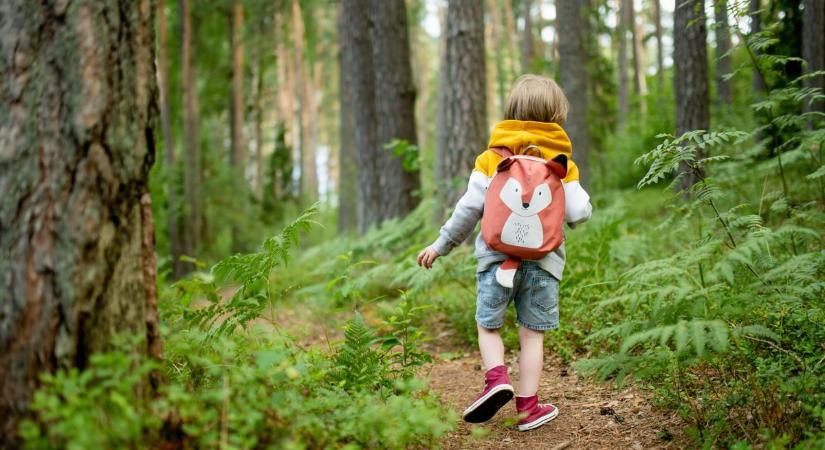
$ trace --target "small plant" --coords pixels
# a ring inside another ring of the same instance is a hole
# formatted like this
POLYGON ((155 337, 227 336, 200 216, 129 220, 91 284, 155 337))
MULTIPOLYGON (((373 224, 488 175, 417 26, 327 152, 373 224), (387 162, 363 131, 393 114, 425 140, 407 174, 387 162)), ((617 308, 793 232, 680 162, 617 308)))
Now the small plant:
POLYGON ((420 152, 418 146, 402 139, 394 139, 384 145, 384 149, 391 151, 392 155, 401 160, 403 169, 408 172, 416 172, 420 170, 421 163, 420 160, 420 152))

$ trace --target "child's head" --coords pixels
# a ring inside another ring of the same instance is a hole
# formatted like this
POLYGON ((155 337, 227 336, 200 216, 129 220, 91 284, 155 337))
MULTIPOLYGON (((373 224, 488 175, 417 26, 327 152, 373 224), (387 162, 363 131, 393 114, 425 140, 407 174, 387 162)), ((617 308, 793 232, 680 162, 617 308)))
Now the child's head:
POLYGON ((563 125, 566 120, 569 107, 568 101, 562 90, 552 79, 538 75, 526 74, 518 78, 512 88, 507 101, 504 116, 504 120, 513 120, 547 122, 553 122, 563 125))

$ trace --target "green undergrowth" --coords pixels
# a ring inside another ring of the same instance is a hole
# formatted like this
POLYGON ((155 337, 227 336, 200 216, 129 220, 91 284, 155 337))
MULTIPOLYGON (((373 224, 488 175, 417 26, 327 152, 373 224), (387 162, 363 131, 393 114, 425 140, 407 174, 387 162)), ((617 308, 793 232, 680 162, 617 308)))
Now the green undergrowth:
POLYGON ((445 410, 417 373, 431 358, 419 348, 423 337, 416 324, 423 306, 403 296, 386 310, 384 320, 369 325, 359 313, 351 314, 344 327, 344 338, 327 347, 306 345, 294 338, 272 312, 283 307, 289 291, 280 290, 282 275, 290 265, 290 251, 310 227, 316 211, 313 207, 273 238, 267 239, 257 252, 232 256, 219 262, 211 269, 163 289, 161 307, 165 353, 162 361, 147 359, 139 349, 146 346, 138 339, 124 339, 109 352, 93 355, 89 366, 82 372, 73 369, 42 377, 43 385, 34 398, 35 419, 25 421, 19 428, 28 448, 35 449, 196 448, 432 448, 440 437, 454 427, 455 413, 445 410), (154 389, 146 380, 154 379, 154 389))

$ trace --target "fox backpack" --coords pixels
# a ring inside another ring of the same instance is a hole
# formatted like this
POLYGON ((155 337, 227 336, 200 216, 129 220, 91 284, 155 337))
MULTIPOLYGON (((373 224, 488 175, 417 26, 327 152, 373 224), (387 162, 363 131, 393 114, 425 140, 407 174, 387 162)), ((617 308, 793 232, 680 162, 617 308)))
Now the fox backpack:
POLYGON ((513 287, 514 277, 522 259, 535 260, 542 258, 559 247, 563 241, 563 226, 565 211, 565 195, 562 180, 567 174, 567 158, 563 153, 548 161, 539 157, 524 155, 515 155, 507 148, 490 148, 504 158, 499 164, 487 190, 481 224, 482 238, 489 247, 508 256, 496 272, 496 279, 503 287, 513 287))

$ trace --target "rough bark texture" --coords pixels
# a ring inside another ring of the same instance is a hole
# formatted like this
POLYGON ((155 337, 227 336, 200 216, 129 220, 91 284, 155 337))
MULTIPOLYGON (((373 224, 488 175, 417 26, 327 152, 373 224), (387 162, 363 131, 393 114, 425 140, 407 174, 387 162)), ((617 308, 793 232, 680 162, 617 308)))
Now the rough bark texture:
POLYGON ((589 164, 590 138, 588 126, 587 115, 589 104, 588 83, 589 77, 588 68, 590 55, 584 41, 589 32, 588 9, 590 3, 586 0, 557 0, 557 13, 559 28, 559 63, 560 83, 569 100, 570 108, 565 128, 572 142, 573 148, 573 158, 579 168, 582 183, 585 187, 589 181, 589 164))
POLYGON ((148 196, 147 177, 155 156, 154 131, 157 113, 154 61, 154 4, 149 0, 118 2, 113 0, 65 1, 47 5, 28 0, 6 0, 0 6, 0 120, 0 248, 0 448, 19 448, 15 436, 17 423, 25 414, 39 373, 66 367, 86 367, 90 353, 106 349, 115 333, 129 332, 147 335, 147 352, 160 353, 155 306, 153 232, 148 196))
MULTIPOLYGON (((678 3, 674 15, 674 86, 676 109, 676 136, 691 130, 707 130, 709 126, 708 60, 706 41, 707 37, 706 22, 703 0, 690 0, 678 3)), ((686 188, 696 181, 693 176, 685 176, 678 188, 686 188)))
POLYGON ((170 254, 172 262, 172 278, 177 279, 184 275, 184 268, 180 259, 183 249, 179 227, 179 209, 178 196, 175 173, 175 152, 176 144, 172 135, 170 111, 168 65, 168 53, 167 24, 165 12, 165 0, 158 0, 158 69, 157 73, 160 98, 160 105, 163 139, 163 151, 167 177, 167 231, 170 248, 170 254))
MULTIPOLYGON (((821 0, 804 0, 803 29, 803 58, 806 62, 805 71, 807 73, 818 71, 825 70, 825 1, 821 0)), ((825 76, 819 75, 818 77, 805 80, 805 87, 815 87, 825 91, 825 76)), ((825 101, 820 101, 812 105, 808 104, 805 105, 805 111, 816 111, 825 112, 825 101)))
POLYGON ((436 179, 439 184, 443 207, 453 206, 466 188, 466 180, 473 167, 475 159, 486 147, 488 142, 488 132, 486 120, 486 82, 483 2, 476 0, 449 0, 447 10, 446 27, 442 38, 446 40, 444 59, 439 67, 443 72, 440 98, 444 121, 438 125, 443 127, 443 136, 437 147, 436 179))
POLYGON ((420 187, 418 170, 404 170, 402 158, 393 156, 392 150, 384 147, 395 139, 407 140, 411 145, 417 142, 415 115, 415 98, 416 94, 412 76, 407 20, 407 13, 404 0, 370 0, 370 14, 377 123, 377 132, 379 151, 379 177, 382 197, 381 206, 381 220, 404 216, 415 208, 418 202, 416 192, 420 187))
POLYGON ((351 106, 355 148, 358 167, 358 232, 363 233, 372 225, 377 224, 380 220, 380 206, 381 196, 377 173, 378 169, 377 153, 379 149, 376 125, 377 119, 375 104, 375 86, 373 66, 373 54, 369 23, 369 0, 343 0, 343 15, 339 31, 346 71, 346 81, 349 85, 351 98, 351 106))
MULTIPOLYGON (((618 111, 617 120, 620 128, 626 123, 629 112, 629 86, 628 65, 627 42, 627 33, 630 25, 630 21, 628 17, 629 9, 632 9, 632 0, 619 0, 619 22, 617 35, 618 45, 618 69, 619 73, 618 96, 618 111)), ((562 2, 565 0, 558 0, 562 2)))
POLYGON ((245 169, 246 157, 245 141, 243 132, 244 122, 244 109, 243 86, 244 70, 243 27, 244 19, 243 6, 240 0, 234 0, 229 9, 229 32, 232 62, 230 100, 230 118, 231 150, 230 161, 236 170, 236 176, 243 177, 245 169))
POLYGON ((729 106, 733 100, 733 92, 731 80, 724 80, 723 76, 731 72, 731 64, 730 57, 725 55, 731 49, 731 41, 727 9, 727 0, 716 0, 714 6, 714 25, 716 65, 715 72, 718 101, 729 106))
POLYGON ((190 0, 180 0, 180 6, 182 37, 181 45, 183 121, 184 149, 184 189, 186 220, 186 228, 184 236, 184 250, 187 255, 195 258, 198 254, 197 247, 201 237, 200 195, 201 173, 201 165, 198 118, 198 101, 196 69, 193 48, 193 32, 190 0))
MULTIPOLYGON (((346 79, 349 69, 346 65, 343 46, 339 50, 339 91, 340 95, 339 140, 340 147, 339 151, 338 220, 338 232, 349 232, 357 229, 358 222, 358 173, 356 163, 357 156, 354 139, 354 129, 352 103, 349 84, 346 79)), ((342 30, 344 16, 343 5, 338 4, 338 28, 342 30)))

